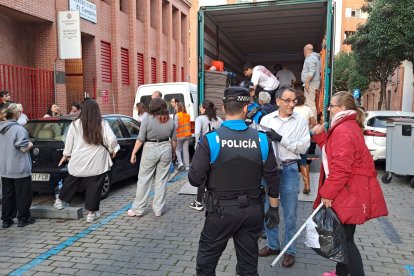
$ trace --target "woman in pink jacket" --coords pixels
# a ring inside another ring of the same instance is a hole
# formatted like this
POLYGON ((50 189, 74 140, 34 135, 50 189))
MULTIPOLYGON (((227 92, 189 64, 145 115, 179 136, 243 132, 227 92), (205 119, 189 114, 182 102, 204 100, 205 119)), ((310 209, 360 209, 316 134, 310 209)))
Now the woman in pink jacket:
POLYGON ((326 133, 323 125, 317 125, 312 130, 312 139, 322 148, 322 162, 319 185, 318 196, 315 202, 315 208, 322 201, 326 208, 332 207, 343 225, 347 236, 347 244, 350 261, 348 265, 337 263, 336 272, 324 273, 325 276, 338 275, 364 276, 363 261, 354 241, 354 235, 357 224, 362 224, 367 220, 381 216, 386 216, 388 213, 383 194, 377 179, 374 162, 367 147, 366 147, 362 130, 364 118, 363 112, 356 106, 353 96, 348 92, 338 92, 332 97, 329 109, 332 120, 330 130, 326 133))

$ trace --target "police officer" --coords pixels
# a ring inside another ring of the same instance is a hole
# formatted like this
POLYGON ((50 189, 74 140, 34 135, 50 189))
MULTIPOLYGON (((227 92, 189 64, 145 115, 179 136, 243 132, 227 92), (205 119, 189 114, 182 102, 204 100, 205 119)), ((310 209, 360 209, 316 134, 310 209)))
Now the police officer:
POLYGON ((252 82, 248 81, 242 81, 239 85, 239 86, 249 90, 250 99, 249 103, 247 107, 248 112, 247 112, 245 120, 246 124, 254 128, 258 125, 263 117, 267 114, 262 110, 261 106, 256 103, 254 98, 255 94, 254 86, 252 82))
POLYGON ((206 134, 207 139, 203 139, 194 155, 188 177, 191 185, 198 187, 206 182, 207 191, 205 200, 206 206, 206 217, 205 224, 200 237, 196 268, 197 275, 215 275, 215 270, 220 257, 226 246, 229 239, 233 237, 237 258, 237 264, 236 271, 238 275, 258 275, 257 269, 258 263, 258 241, 263 225, 263 200, 261 190, 261 178, 265 178, 269 186, 270 203, 271 207, 265 216, 268 227, 276 227, 279 222, 278 206, 279 186, 279 175, 271 143, 263 132, 259 132, 247 126, 244 121, 250 99, 248 90, 241 87, 231 87, 224 90, 223 105, 226 119, 221 128, 206 134))

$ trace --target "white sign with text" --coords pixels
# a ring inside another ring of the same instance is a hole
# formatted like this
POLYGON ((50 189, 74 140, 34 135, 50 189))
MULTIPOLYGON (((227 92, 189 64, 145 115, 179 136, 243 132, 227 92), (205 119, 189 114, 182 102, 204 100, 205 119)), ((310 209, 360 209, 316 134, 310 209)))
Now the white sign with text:
POLYGON ((97 22, 97 9, 95 4, 89 1, 85 0, 69 0, 69 10, 72 11, 79 11, 80 15, 80 17, 96 24, 97 22))
POLYGON ((58 15, 58 24, 59 46, 59 59, 77 59, 82 58, 81 43, 80 20, 79 11, 61 11, 58 15))

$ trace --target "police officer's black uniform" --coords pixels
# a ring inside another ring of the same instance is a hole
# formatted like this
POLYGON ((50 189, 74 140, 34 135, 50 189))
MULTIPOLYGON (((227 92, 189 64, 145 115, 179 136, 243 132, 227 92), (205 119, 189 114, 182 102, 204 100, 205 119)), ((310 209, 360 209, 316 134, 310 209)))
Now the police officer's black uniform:
MULTIPOLYGON (((243 120, 231 120, 224 122, 221 128, 206 135, 207 139, 203 139, 194 155, 189 173, 189 180, 192 185, 198 187, 206 181, 207 185, 206 202, 206 217, 205 224, 200 237, 199 248, 197 256, 197 275, 215 275, 215 270, 219 259, 226 246, 229 239, 233 238, 238 262, 236 269, 238 275, 257 275, 258 255, 258 241, 263 225, 263 201, 260 187, 263 176, 269 185, 269 196, 275 198, 279 197, 279 176, 271 142, 267 139, 266 135, 248 127, 243 120)), ((239 87, 232 87, 225 90, 223 101, 234 100, 249 103, 249 94, 246 89, 239 87)), ((274 212, 271 216, 270 220, 277 224, 278 220, 277 208, 273 208, 274 212)))

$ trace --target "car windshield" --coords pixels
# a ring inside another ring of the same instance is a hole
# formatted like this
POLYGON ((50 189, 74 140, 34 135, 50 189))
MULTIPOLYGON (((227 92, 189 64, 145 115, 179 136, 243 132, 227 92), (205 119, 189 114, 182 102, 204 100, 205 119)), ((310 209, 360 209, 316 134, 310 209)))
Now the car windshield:
POLYGON ((71 122, 72 121, 30 121, 23 127, 28 131, 30 139, 40 141, 65 141, 67 131, 71 122))
POLYGON ((376 116, 378 117, 374 117, 368 120, 367 124, 369 127, 380 128, 387 128, 387 120, 391 118, 407 118, 405 119, 411 118, 412 120, 412 117, 402 116, 376 116))

